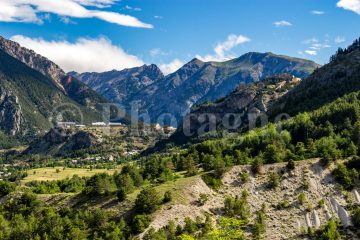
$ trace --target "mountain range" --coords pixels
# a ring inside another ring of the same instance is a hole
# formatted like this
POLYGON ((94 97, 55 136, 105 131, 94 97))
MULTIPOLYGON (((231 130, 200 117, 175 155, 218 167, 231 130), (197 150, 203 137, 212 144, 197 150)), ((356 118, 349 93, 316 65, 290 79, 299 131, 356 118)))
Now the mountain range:
MULTIPOLYGON (((171 143, 182 144, 190 141, 201 140, 201 135, 204 138, 210 137, 208 132, 217 133, 224 129, 231 132, 247 130, 258 126, 260 121, 270 122, 274 122, 278 116, 285 115, 292 117, 299 113, 310 112, 330 103, 331 103, 347 94, 360 91, 360 46, 359 41, 355 41, 347 50, 342 50, 331 57, 331 61, 327 64, 317 69, 305 79, 301 80, 289 75, 281 75, 269 77, 260 82, 247 85, 241 85, 234 91, 225 97, 214 102, 207 102, 192 108, 190 112, 187 114, 175 133, 169 139, 159 143, 155 150, 161 148, 166 144, 171 143), (234 128, 225 128, 224 124, 235 126, 234 119, 225 118, 226 114, 240 114, 238 126, 234 128), (204 114, 212 115, 213 118, 208 117, 203 119, 204 114), (184 130, 191 134, 185 137, 184 130), (249 126, 249 121, 252 121, 251 126, 249 126), (198 133, 201 128, 201 134, 198 133), (212 125, 212 129, 208 128, 212 125)), ((354 115, 359 114, 354 111, 354 115)))
POLYGON ((225 96, 238 87, 240 83, 250 83, 260 81, 270 76, 284 73, 293 75, 296 77, 303 78, 307 76, 320 66, 312 61, 284 56, 271 53, 259 53, 251 52, 232 60, 224 62, 204 62, 198 59, 194 59, 170 75, 164 76, 160 69, 155 65, 145 65, 141 67, 118 71, 114 70, 109 72, 99 73, 80 73, 72 72, 68 75, 78 78, 110 101, 116 102, 123 105, 128 112, 135 108, 139 110, 139 114, 147 114, 148 118, 144 120, 154 123, 157 122, 163 124, 177 125, 185 114, 189 112, 190 108, 197 104, 207 101, 212 101, 225 96), (171 120, 168 115, 163 114, 170 114, 174 119, 171 120))

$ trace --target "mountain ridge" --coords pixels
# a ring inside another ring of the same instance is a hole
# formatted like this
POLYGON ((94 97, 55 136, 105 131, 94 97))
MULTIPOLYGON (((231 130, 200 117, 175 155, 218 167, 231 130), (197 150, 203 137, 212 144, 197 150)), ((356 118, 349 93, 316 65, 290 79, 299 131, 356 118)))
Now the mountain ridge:
POLYGON ((42 55, 38 54, 34 51, 23 47, 18 43, 4 38, 0 35, 0 50, 2 50, 9 55, 20 61, 29 67, 39 72, 48 78, 52 79, 57 88, 65 94, 81 105, 92 107, 94 107, 99 101, 106 104, 107 100, 98 94, 89 87, 84 84, 80 81, 75 79, 69 79, 63 69, 55 63, 50 60, 42 55))
POLYGON ((157 122, 166 125, 178 125, 167 119, 162 122, 160 118, 167 118, 163 114, 170 114, 178 123, 189 110, 195 104, 209 100, 214 100, 225 96, 236 88, 242 82, 247 83, 260 81, 268 76, 284 73, 288 73, 302 78, 307 76, 314 70, 320 66, 312 61, 280 55, 276 55, 272 53, 259 53, 253 52, 225 62, 204 62, 196 58, 193 59, 175 72, 168 75, 164 76, 159 68, 155 65, 146 65, 141 67, 119 71, 113 71, 102 73, 68 73, 72 76, 75 76, 111 101, 123 104, 129 113, 133 102, 138 102, 139 114, 146 114, 152 123, 157 122), (151 75, 148 71, 144 74, 144 69, 150 66, 154 67, 156 74, 151 75), (126 76, 136 82, 131 84, 125 81, 126 76))

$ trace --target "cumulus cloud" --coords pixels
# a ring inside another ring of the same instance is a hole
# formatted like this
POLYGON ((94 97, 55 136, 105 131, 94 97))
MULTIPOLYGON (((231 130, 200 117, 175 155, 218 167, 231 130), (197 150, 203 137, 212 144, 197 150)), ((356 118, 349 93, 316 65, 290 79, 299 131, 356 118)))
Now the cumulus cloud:
POLYGON ((326 13, 324 11, 314 10, 310 12, 312 13, 310 14, 317 15, 323 15, 326 13))
POLYGON ((160 64, 159 67, 164 74, 167 75, 172 73, 176 71, 184 65, 184 64, 185 63, 178 59, 174 59, 174 60, 167 64, 160 64))
POLYGON ((285 27, 292 26, 292 23, 291 23, 287 21, 283 20, 281 21, 277 21, 273 23, 274 26, 279 27, 285 27))
POLYGON ((308 45, 308 49, 303 52, 305 53, 312 56, 316 56, 320 50, 331 47, 329 44, 327 38, 326 40, 321 42, 319 39, 315 38, 310 38, 312 39, 308 39, 304 41, 303 40, 303 44, 308 45))
POLYGON ((305 50, 305 53, 312 56, 316 56, 317 55, 317 51, 313 50, 305 50))
POLYGON ((99 10, 99 8, 103 8, 109 6, 116 1, 111 0, 0 0, 0 21, 7 22, 28 22, 41 23, 42 19, 39 15, 42 13, 52 13, 63 17, 80 18, 97 18, 104 21, 120 25, 131 27, 152 28, 151 24, 144 23, 135 17, 114 12, 99 10), (83 6, 94 6, 98 8, 90 10, 83 6))
POLYGON ((17 42, 21 45, 27 48, 31 49, 40 54, 55 62, 66 71, 89 72, 97 72, 108 71, 114 69, 121 69, 139 66, 144 64, 142 60, 135 56, 128 54, 121 48, 112 44, 111 41, 103 37, 95 39, 79 38, 76 42, 72 43, 67 41, 49 41, 39 38, 35 38, 35 39, 20 35, 16 35, 10 39, 17 42))
POLYGON ((251 39, 243 35, 238 35, 232 34, 228 36, 228 37, 225 41, 218 43, 214 49, 214 54, 210 55, 203 56, 197 55, 196 57, 202 60, 203 61, 225 61, 235 57, 231 52, 232 49, 238 46, 251 41, 251 39))
POLYGON ((360 15, 360 0, 341 0, 337 3, 337 7, 343 8, 343 9, 352 11, 360 15))
POLYGON ((338 44, 345 42, 345 38, 340 36, 337 36, 334 40, 335 43, 338 44))

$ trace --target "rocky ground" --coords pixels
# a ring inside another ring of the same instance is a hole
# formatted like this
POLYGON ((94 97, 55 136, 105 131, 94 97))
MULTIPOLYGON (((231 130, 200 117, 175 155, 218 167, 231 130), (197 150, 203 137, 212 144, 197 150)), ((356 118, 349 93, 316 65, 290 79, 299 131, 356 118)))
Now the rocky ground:
POLYGON ((249 203, 251 208, 251 212, 254 213, 261 208, 262 204, 266 204, 266 212, 267 218, 265 239, 298 239, 302 229, 307 229, 310 223, 313 227, 317 224, 325 224, 329 216, 339 217, 332 203, 333 199, 337 200, 340 206, 344 207, 350 203, 356 201, 352 193, 342 191, 340 187, 335 181, 331 173, 334 166, 324 169, 321 166, 318 159, 314 159, 304 161, 296 162, 296 167, 294 171, 290 172, 286 171, 286 163, 267 165, 265 167, 266 174, 256 176, 252 175, 247 183, 242 183, 238 174, 245 170, 250 172, 250 166, 235 166, 223 176, 223 187, 217 192, 213 191, 202 181, 201 177, 197 177, 184 191, 187 201, 171 205, 164 206, 161 210, 157 212, 155 218, 150 227, 160 228, 166 225, 170 219, 181 224, 185 217, 195 218, 197 216, 204 216, 205 211, 217 217, 221 216, 221 210, 225 196, 233 195, 232 196, 240 195, 244 188, 249 192, 249 203), (268 185, 268 174, 271 172, 276 172, 283 176, 279 187, 275 189, 270 189, 268 185), (201 193, 207 194, 209 198, 205 205, 201 206, 197 203, 201 193), (304 193, 305 197, 305 201, 301 204, 298 199, 299 193, 304 193), (289 205, 284 208, 278 207, 280 203, 286 203, 289 205), (319 204, 322 200, 325 204, 319 204), (316 220, 317 216, 320 220, 316 220))

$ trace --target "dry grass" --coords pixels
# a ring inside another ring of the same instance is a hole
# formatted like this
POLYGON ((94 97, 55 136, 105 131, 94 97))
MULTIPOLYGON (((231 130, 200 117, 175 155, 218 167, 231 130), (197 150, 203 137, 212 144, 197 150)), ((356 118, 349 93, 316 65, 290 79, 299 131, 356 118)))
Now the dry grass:
POLYGON ((120 166, 116 169, 93 169, 93 170, 82 168, 68 168, 58 167, 52 168, 52 167, 33 169, 27 171, 28 175, 27 177, 22 180, 22 183, 26 183, 32 181, 51 181, 60 180, 68 178, 70 178, 75 175, 77 175, 81 177, 89 177, 94 175, 98 173, 104 173, 113 174, 117 169, 119 172, 120 166), (56 171, 58 170, 59 172, 56 171))

